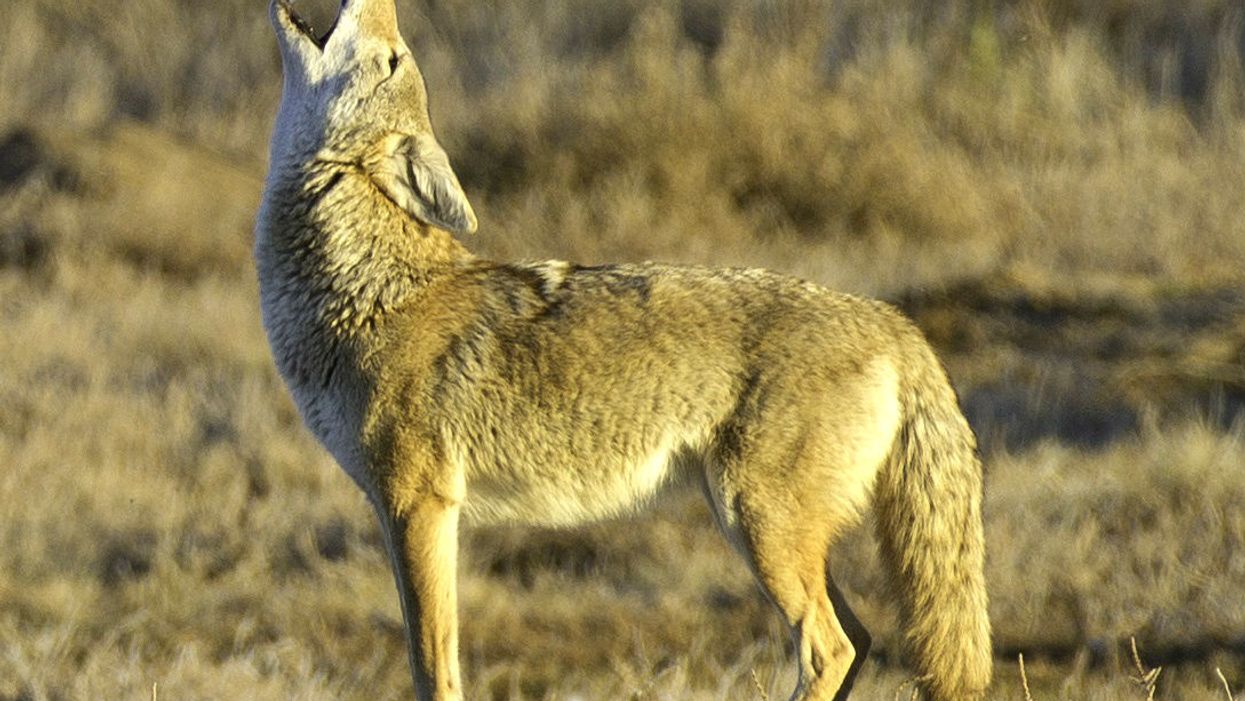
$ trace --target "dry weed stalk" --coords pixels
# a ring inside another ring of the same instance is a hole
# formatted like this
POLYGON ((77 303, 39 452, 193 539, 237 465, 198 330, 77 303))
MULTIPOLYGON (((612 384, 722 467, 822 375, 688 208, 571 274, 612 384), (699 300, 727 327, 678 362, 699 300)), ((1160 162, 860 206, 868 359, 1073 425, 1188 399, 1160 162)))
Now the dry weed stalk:
POLYGON ((1028 683, 1024 662, 1023 653, 1019 653, 1018 658, 1019 670, 1025 697, 1025 701, 1033 701, 1028 683))
POLYGON ((1235 701, 1235 697, 1227 680, 1220 667, 1216 667, 1215 671, 1222 683, 1225 690, 1227 701, 1235 701))
POLYGON ((900 701, 900 696, 905 689, 912 688, 909 697, 909 701, 917 701, 918 697, 917 678, 911 678, 904 681, 896 690, 894 698, 894 701, 900 701))
POLYGON ((754 667, 751 671, 751 676, 753 684, 758 694, 759 699, 762 701, 770 701, 770 697, 759 681, 759 678, 754 667))
POLYGON ((1129 679, 1147 692, 1147 701, 1153 701, 1157 685, 1157 681, 1163 667, 1156 667, 1147 671, 1140 660, 1135 639, 1135 637, 1130 636, 1130 643, 1133 661, 1139 675, 1135 677, 1130 675, 1129 679))

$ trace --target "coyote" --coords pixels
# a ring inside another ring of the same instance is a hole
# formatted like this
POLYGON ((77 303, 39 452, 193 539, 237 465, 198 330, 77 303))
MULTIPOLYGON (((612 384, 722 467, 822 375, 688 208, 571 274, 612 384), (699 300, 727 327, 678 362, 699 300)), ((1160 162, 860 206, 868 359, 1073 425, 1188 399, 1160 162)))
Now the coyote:
POLYGON ((702 487, 720 528, 741 554, 793 632, 800 676, 793 700, 845 699, 871 641, 826 573, 829 548, 870 503, 899 600, 908 647, 926 697, 938 701, 981 699, 991 675, 991 643, 983 576, 982 475, 974 440, 941 365, 917 329, 891 307, 762 270, 721 270, 645 263, 586 267, 560 261, 508 264, 475 258, 452 235, 474 231, 477 219, 430 125, 424 80, 397 28, 394 0, 345 0, 330 32, 316 36, 285 0, 272 0, 270 14, 283 56, 284 82, 254 243, 264 323, 276 363, 306 424, 369 498, 377 514, 399 592, 416 695, 421 701, 461 699, 455 585, 458 520, 563 526, 630 512, 665 486, 686 481, 702 487))

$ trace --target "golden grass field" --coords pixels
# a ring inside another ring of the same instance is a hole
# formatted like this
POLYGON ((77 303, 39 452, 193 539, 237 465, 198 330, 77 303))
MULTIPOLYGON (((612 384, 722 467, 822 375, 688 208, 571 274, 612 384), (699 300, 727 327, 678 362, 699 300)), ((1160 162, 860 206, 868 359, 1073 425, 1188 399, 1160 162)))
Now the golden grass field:
MULTIPOLYGON (((835 288, 887 298, 911 313, 943 354, 983 446, 997 699, 1245 700, 1245 11, 1238 0, 1047 0, 946 3, 874 0, 415 0, 399 3, 407 36, 429 81, 434 121, 482 222, 473 249, 503 258, 640 259, 773 267, 835 288), (1164 667, 1151 689, 1130 657, 1134 636, 1145 668, 1164 667)), ((83 699, 403 699, 411 695, 396 595, 364 497, 305 432, 274 371, 259 322, 249 243, 281 73, 262 0, 8 0, 0 43, 0 701, 83 699)), ((786 698, 794 673, 780 624, 692 495, 678 495, 639 520, 559 533, 496 527, 465 532, 460 580, 463 670, 473 699, 704 700, 786 698)), ((878 642, 853 699, 908 699, 890 606, 866 525, 836 551, 831 566, 878 642)), ((323 27, 336 3, 303 0, 323 27)))

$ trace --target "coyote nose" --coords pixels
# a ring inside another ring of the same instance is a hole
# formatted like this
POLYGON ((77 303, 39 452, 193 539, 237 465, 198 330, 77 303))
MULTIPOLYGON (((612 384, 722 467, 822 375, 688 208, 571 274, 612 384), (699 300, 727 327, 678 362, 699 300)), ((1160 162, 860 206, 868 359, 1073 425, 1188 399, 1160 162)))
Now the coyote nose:
POLYGON ((347 19, 353 23, 360 34, 391 41, 399 38, 395 0, 343 0, 339 21, 347 19))

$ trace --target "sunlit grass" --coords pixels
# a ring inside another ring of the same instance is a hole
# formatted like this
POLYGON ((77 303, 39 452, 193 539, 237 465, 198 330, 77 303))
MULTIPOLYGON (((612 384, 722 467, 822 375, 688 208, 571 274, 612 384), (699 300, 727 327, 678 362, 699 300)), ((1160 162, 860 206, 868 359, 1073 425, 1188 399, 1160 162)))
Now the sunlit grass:
MULTIPOLYGON (((1145 699, 1152 690, 1129 679, 1162 665, 1153 698, 1221 701, 1244 686, 1245 446, 1239 416, 1245 391, 1245 115, 1231 1, 1086 3, 966 5, 935 14, 918 2, 731 3, 550 0, 528 4, 457 1, 403 5, 403 19, 431 88, 434 118, 483 224, 471 247, 497 257, 664 260, 773 267, 840 288, 901 300, 941 348, 989 448, 986 508, 990 590, 998 650, 996 699, 1145 699), (1135 635, 1143 671, 1126 645, 1135 635)), ((150 697, 157 682, 159 699, 395 699, 411 697, 399 612, 375 525, 361 495, 305 432, 272 369, 258 319, 249 232, 280 75, 261 2, 15 0, 0 31, 0 129, 29 128, 30 159, 0 162, 0 670, 0 701, 150 697)), ((609 524, 568 533, 495 528, 466 530, 462 574, 463 665, 474 699, 784 699, 794 682, 785 632, 693 494, 681 495, 632 527, 609 524)), ((830 562, 879 644, 855 697, 892 700, 911 693, 895 647, 894 616, 866 526, 848 538, 830 562)))

